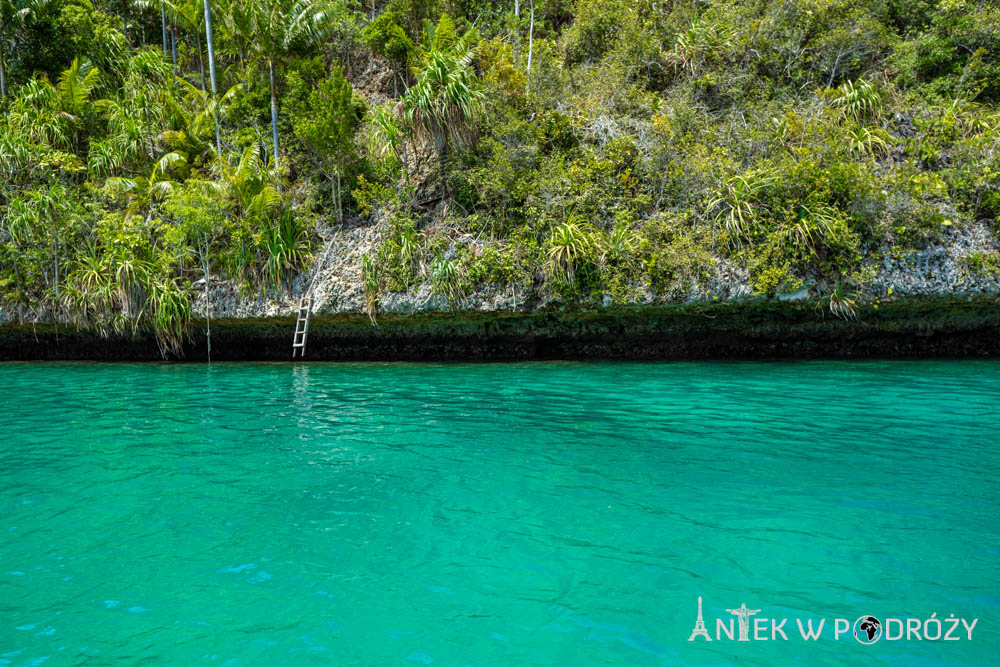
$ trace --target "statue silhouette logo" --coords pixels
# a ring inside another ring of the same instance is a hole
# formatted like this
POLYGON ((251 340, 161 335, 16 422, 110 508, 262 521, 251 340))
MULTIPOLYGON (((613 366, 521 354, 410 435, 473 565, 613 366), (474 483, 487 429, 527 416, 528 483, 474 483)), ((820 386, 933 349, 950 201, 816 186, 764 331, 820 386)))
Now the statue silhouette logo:
POLYGON ((696 637, 700 636, 705 638, 708 642, 712 640, 704 624, 702 610, 702 597, 698 596, 698 610, 697 619, 691 635, 688 641, 694 641, 696 637))
POLYGON ((726 611, 738 617, 739 635, 739 641, 749 641, 749 617, 760 612, 760 609, 748 609, 744 603, 741 603, 741 607, 737 609, 727 609, 726 611))
POLYGON ((874 616, 865 615, 860 617, 854 622, 853 631, 855 638, 861 643, 867 645, 873 644, 881 638, 883 628, 881 622, 874 616))

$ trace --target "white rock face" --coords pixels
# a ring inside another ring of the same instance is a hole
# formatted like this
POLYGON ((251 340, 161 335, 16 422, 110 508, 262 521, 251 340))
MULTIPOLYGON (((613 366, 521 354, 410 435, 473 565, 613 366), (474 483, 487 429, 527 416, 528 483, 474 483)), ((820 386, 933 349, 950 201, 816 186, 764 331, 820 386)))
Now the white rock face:
MULTIPOLYGON (((942 242, 900 258, 892 257, 889 247, 875 249, 869 260, 878 267, 874 281, 864 289, 876 297, 894 297, 967 294, 971 295, 1000 294, 1000 276, 977 275, 967 270, 961 260, 969 254, 1000 251, 1000 246, 988 224, 978 223, 946 231, 942 242)), ((383 225, 346 226, 321 231, 331 246, 327 260, 315 278, 314 295, 314 312, 320 314, 360 314, 366 312, 361 277, 362 256, 375 253, 386 231, 383 225)), ((552 299, 523 286, 487 285, 466 296, 458 304, 450 304, 443 296, 433 294, 429 277, 406 292, 382 293, 379 298, 378 312, 405 315, 456 310, 494 312, 523 312, 550 305, 552 299)), ((300 298, 314 278, 314 269, 293 280, 289 290, 282 291, 270 290, 264 294, 241 295, 231 281, 212 278, 213 318, 290 317, 295 316, 300 298)), ((671 294, 657 294, 647 285, 636 285, 638 296, 632 303, 645 304, 673 301, 682 302, 740 300, 753 294, 748 271, 727 259, 716 256, 708 279, 704 284, 693 281, 687 288, 671 294)), ((829 286, 808 284, 795 292, 776 296, 781 301, 797 301, 814 298, 829 286)), ((196 317, 203 317, 207 311, 205 283, 202 279, 194 284, 196 294, 192 307, 196 317)), ((609 295, 600 295, 591 300, 594 307, 623 306, 609 295)), ((446 254, 454 259, 458 251, 454 242, 446 254)), ((475 246, 478 242, 470 238, 466 243, 475 246)))
POLYGON ((960 229, 949 228, 942 243, 899 258, 892 257, 888 248, 883 248, 880 270, 869 290, 877 296, 904 296, 954 294, 980 295, 1000 292, 1000 275, 989 276, 976 274, 967 270, 961 261, 965 257, 976 252, 987 253, 1000 251, 1000 245, 987 224, 982 222, 964 226, 960 229))

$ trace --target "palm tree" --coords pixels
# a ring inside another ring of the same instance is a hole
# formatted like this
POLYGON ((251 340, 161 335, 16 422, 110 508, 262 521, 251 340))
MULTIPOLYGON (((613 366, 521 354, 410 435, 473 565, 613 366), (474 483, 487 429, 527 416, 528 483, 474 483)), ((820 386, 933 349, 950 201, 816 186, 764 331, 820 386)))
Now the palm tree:
POLYGON ((90 95, 97 83, 101 71, 86 60, 82 61, 77 57, 72 62, 70 66, 60 74, 59 82, 56 88, 61 108, 61 112, 77 122, 81 120, 90 102, 90 95))
POLYGON ((231 39, 235 47, 235 54, 238 58, 241 65, 246 65, 248 46, 253 40, 253 6, 241 0, 225 0, 220 17, 224 29, 222 35, 231 39))
POLYGON ((267 166, 259 156, 255 147, 246 147, 239 161, 233 166, 223 161, 218 163, 221 169, 220 180, 222 193, 236 204, 236 215, 241 218, 251 218, 256 217, 262 219, 282 204, 282 197, 277 188, 277 174, 267 166))
POLYGON ((0 0, 0 96, 7 97, 5 51, 5 44, 10 32, 24 26, 29 18, 46 7, 51 0, 0 0))
POLYGON ((164 100, 170 112, 166 119, 170 127, 159 135, 160 142, 170 150, 178 151, 187 156, 189 163, 195 166, 209 150, 210 136, 214 124, 217 129, 218 113, 224 113, 227 104, 233 97, 241 85, 235 85, 215 100, 206 92, 199 89, 188 81, 180 79, 176 91, 164 93, 164 100))
POLYGON ((155 163, 148 175, 139 175, 132 178, 114 177, 107 179, 106 186, 113 192, 124 194, 129 198, 129 205, 126 214, 131 215, 144 214, 147 219, 152 215, 153 204, 170 195, 178 184, 169 177, 172 169, 186 167, 186 158, 181 153, 174 151, 165 154, 155 163))
POLYGON ((63 71, 55 88, 57 93, 58 107, 57 113, 71 123, 75 146, 78 151, 78 131, 81 126, 89 125, 88 121, 91 116, 91 110, 93 106, 91 95, 98 82, 101 71, 86 60, 82 61, 78 58, 74 58, 69 68, 63 71))
POLYGON ((58 83, 54 86, 44 75, 31 80, 21 88, 19 96, 11 106, 7 116, 8 130, 35 143, 44 143, 53 147, 78 149, 77 139, 79 130, 92 116, 93 105, 89 97, 97 83, 100 72, 87 61, 80 61, 78 57, 72 62, 71 66, 61 73, 58 83))
MULTIPOLYGON (((202 0, 149 0, 163 7, 173 26, 179 27, 183 30, 195 36, 200 76, 200 86, 202 90, 206 90, 204 65, 201 35, 202 23, 205 15, 202 0)), ((176 48, 173 52, 174 65, 176 69, 176 48)))
POLYGON ((256 0, 253 5, 251 25, 253 32, 249 42, 267 63, 270 94, 273 154, 275 165, 279 163, 278 113, 275 73, 276 63, 297 43, 314 41, 322 35, 334 9, 328 0, 256 0))

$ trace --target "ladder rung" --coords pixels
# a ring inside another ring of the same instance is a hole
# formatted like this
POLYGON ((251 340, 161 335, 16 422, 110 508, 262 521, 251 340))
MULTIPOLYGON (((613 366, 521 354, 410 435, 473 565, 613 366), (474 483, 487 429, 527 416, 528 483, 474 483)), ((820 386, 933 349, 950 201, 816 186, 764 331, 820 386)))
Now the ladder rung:
POLYGON ((300 355, 304 357, 311 313, 311 309, 314 302, 312 296, 300 298, 295 330, 293 337, 293 357, 294 359, 298 350, 300 355))

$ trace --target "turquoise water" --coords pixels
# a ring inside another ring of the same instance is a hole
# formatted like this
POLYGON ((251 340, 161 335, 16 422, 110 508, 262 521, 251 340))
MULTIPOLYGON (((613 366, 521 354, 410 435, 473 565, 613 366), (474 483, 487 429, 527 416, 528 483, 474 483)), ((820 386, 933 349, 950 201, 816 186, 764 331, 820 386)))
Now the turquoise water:
POLYGON ((153 664, 288 665, 631 665, 813 662, 817 664, 989 664, 1000 653, 1000 454, 996 449, 1000 364, 987 362, 443 365, 184 365, 0 364, 0 665, 153 664), (689 641, 701 595, 709 628, 742 603, 761 610, 757 617, 829 619, 819 642, 805 642, 789 619, 786 641, 689 641), (971 641, 884 640, 864 647, 849 633, 833 640, 833 617, 925 618, 979 618, 971 641))

